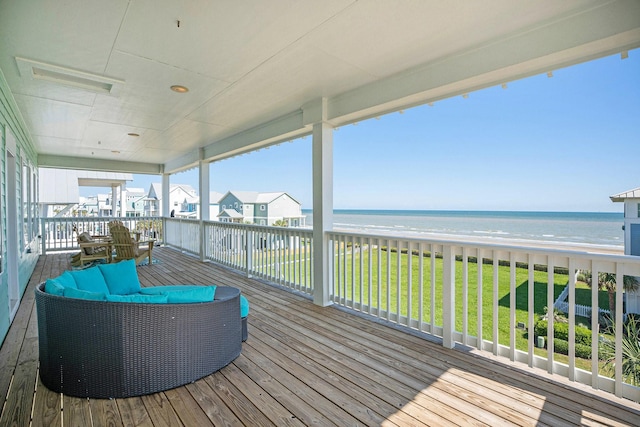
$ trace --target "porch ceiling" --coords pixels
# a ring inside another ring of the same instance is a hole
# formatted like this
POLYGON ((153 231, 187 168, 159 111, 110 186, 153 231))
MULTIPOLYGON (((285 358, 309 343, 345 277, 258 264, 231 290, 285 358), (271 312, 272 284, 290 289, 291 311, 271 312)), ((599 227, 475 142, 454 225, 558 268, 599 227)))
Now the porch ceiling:
POLYGON ((153 173, 172 172, 191 166, 199 159, 214 160, 310 133, 310 125, 322 119, 340 125, 562 67, 640 46, 640 2, 633 0, 535 0, 439 1, 435 0, 375 1, 336 0, 314 1, 287 0, 224 2, 157 0, 68 1, 27 0, 2 3, 0 17, 0 66, 21 112, 43 166, 153 173), (169 90, 171 85, 185 85, 190 92, 181 94, 169 90))

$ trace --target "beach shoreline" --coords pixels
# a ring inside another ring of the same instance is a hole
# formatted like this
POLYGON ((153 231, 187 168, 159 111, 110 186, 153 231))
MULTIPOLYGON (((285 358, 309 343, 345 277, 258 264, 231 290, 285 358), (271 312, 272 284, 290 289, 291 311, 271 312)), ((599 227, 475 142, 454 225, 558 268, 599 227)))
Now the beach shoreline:
POLYGON ((582 252, 590 254, 624 255, 624 246, 602 245, 585 243, 534 240, 494 237, 483 237, 455 234, 420 232, 392 232, 376 230, 334 227, 335 231, 350 233, 361 233, 390 238, 402 238, 415 239, 440 242, 450 242, 464 244, 493 245, 517 248, 530 248, 546 250, 556 250, 563 251, 582 252))

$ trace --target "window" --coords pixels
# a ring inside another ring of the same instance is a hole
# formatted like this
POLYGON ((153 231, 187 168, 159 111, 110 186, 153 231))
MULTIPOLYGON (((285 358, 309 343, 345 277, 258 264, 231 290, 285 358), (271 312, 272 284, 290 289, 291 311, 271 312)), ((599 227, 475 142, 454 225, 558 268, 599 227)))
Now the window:
POLYGON ((261 211, 265 211, 266 209, 266 205, 262 204, 264 205, 260 205, 260 209, 261 211))
POLYGON ((637 217, 640 218, 640 203, 638 203, 637 206, 637 217))
POLYGON ((234 208, 237 209, 238 208, 238 204, 236 201, 234 204, 234 208))

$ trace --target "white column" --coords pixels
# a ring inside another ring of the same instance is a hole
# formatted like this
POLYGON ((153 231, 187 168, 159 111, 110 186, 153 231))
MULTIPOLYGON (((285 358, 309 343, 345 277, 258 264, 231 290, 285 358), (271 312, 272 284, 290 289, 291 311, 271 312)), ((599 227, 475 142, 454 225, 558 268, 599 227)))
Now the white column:
POLYGON ((209 180, 210 170, 209 163, 201 160, 199 163, 199 192, 200 196, 199 200, 200 220, 200 234, 201 238, 200 247, 200 261, 206 261, 206 246, 208 242, 207 235, 205 232, 204 221, 208 221, 210 218, 209 205, 210 207, 210 185, 209 180))
POLYGON ((210 165, 208 162, 200 161, 199 164, 199 181, 200 203, 200 218, 205 221, 210 220, 210 165))
POLYGON ((162 174, 162 199, 161 203, 159 216, 164 217, 169 217, 171 210, 169 197, 170 191, 170 174, 162 174))
POLYGON ((110 217, 116 217, 117 215, 117 201, 118 197, 117 186, 112 184, 111 189, 111 199, 112 203, 111 213, 110 217))
POLYGON ((321 306, 331 305, 330 296, 330 286, 332 286, 333 280, 330 274, 330 264, 333 260, 329 258, 328 240, 325 233, 333 228, 333 128, 330 124, 322 122, 313 125, 312 159, 313 179, 313 255, 314 277, 314 303, 321 306))
POLYGON ((123 183, 120 187, 121 191, 121 201, 120 206, 121 204, 121 215, 122 217, 126 217, 127 209, 127 193, 126 188, 124 184, 123 183))

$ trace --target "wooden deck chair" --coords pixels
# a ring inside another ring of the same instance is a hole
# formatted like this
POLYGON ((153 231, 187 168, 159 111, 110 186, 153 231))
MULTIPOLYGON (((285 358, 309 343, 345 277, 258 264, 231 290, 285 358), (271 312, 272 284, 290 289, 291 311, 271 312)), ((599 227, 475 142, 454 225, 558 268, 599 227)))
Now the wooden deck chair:
POLYGON ((112 245, 115 250, 115 255, 114 262, 118 262, 123 260, 134 259, 137 265, 147 257, 150 265, 152 264, 152 249, 154 245, 154 240, 144 241, 138 241, 132 237, 131 231, 120 221, 111 221, 109 224, 109 231, 112 241, 112 245))
POLYGON ((111 262, 111 255, 112 251, 111 246, 111 236, 95 235, 91 235, 87 232, 79 233, 76 225, 73 225, 73 231, 75 232, 77 241, 80 248, 80 252, 72 256, 71 261, 71 265, 76 267, 85 265, 86 263, 97 260, 106 260, 107 263, 111 262))

